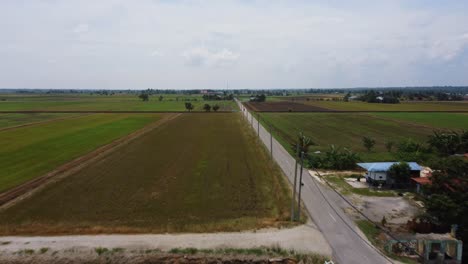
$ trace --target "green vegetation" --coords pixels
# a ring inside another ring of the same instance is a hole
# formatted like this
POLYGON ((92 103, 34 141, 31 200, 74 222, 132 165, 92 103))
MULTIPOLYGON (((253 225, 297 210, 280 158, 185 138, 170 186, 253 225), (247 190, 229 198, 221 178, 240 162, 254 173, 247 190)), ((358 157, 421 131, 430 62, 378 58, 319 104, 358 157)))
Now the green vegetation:
POLYGON ((261 122, 266 122, 274 127, 274 135, 286 149, 290 150, 290 145, 295 142, 296 135, 299 131, 303 131, 305 135, 310 136, 317 146, 311 146, 311 151, 328 151, 330 145, 345 147, 353 151, 358 153, 362 160, 369 161, 382 161, 394 159, 394 154, 387 151, 386 144, 389 140, 399 142, 408 138, 412 138, 416 141, 422 143, 427 141, 429 135, 433 134, 433 128, 412 123, 408 123, 387 119, 382 119, 370 114, 322 113, 261 113, 261 122), (371 137, 376 142, 371 152, 368 152, 362 143, 362 136, 371 137))
MULTIPOLYGON (((260 146, 255 134, 249 129, 238 113, 212 114, 182 114, 182 115, 161 125, 102 159, 59 181, 50 184, 33 195, 4 210, 0 216, 0 234, 49 234, 78 233, 179 232, 234 231, 282 224, 289 220, 289 191, 281 172, 264 148, 260 146)), ((79 126, 81 130, 90 120, 79 126)), ((36 131, 35 136, 44 134, 36 131)))
POLYGON ((161 115, 151 114, 94 114, 35 125, 0 131, 0 168, 0 192, 42 175, 67 162, 91 151, 114 140, 130 133, 159 118, 161 115))
POLYGON ((367 238, 372 244, 377 245, 381 244, 381 241, 379 241, 378 242, 377 237, 380 233, 381 232, 377 226, 371 222, 367 220, 357 220, 356 223, 357 225, 367 238))
POLYGON ((397 121, 401 121, 404 123, 411 123, 428 126, 436 128, 457 129, 468 129, 468 113, 415 113, 403 112, 401 113, 372 113, 373 116, 379 117, 386 118, 397 121))
POLYGON ((395 191, 385 190, 377 190, 369 188, 355 188, 350 185, 346 182, 344 177, 339 175, 333 175, 327 176, 329 175, 325 176, 324 175, 325 180, 332 184, 335 188, 339 190, 341 194, 347 195, 352 193, 365 196, 369 196, 388 197, 396 196, 396 192, 395 191))
POLYGON ((49 121, 56 119, 70 118, 71 117, 78 116, 78 114, 68 114, 46 113, 39 113, 23 114, 15 113, 1 114, 0 112, 0 130, 11 127, 34 123, 49 121))
POLYGON ((185 111, 185 103, 189 102, 194 106, 193 110, 198 111, 203 111, 203 106, 205 103, 212 104, 218 104, 221 111, 229 111, 238 109, 234 101, 207 100, 203 100, 202 96, 198 95, 149 95, 143 92, 140 97, 137 95, 115 95, 111 96, 89 95, 23 95, 19 94, 11 95, 0 95, 7 100, 0 102, 0 111, 42 111, 46 110, 51 111, 142 111, 185 111))

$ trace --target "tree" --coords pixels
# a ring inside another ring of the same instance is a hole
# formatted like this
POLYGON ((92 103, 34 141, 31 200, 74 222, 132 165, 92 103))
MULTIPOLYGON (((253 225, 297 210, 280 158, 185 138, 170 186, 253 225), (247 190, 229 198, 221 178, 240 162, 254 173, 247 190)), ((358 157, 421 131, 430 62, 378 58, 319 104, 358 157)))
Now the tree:
POLYGON ((432 147, 436 149, 440 155, 452 155, 459 152, 463 152, 463 153, 468 151, 468 131, 463 131, 460 133, 453 131, 448 132, 444 131, 434 131, 432 135, 429 136, 428 144, 432 147))
POLYGON ((188 102, 185 102, 185 106, 186 110, 188 110, 190 113, 192 109, 193 111, 194 105, 193 107, 192 103, 188 102))
POLYGON ((205 104, 203 107, 203 109, 207 112, 209 112, 211 110, 211 106, 209 104, 205 104))
POLYGON ((397 146, 397 152, 395 153, 395 157, 400 160, 405 161, 411 162, 412 161, 422 161, 427 159, 428 155, 427 156, 428 150, 421 143, 417 142, 410 138, 407 138, 407 139, 400 141, 397 146))
POLYGON ((343 101, 345 102, 349 102, 349 98, 351 97, 351 93, 349 92, 343 97, 343 101))
POLYGON ((138 96, 141 100, 142 98, 142 101, 149 101, 149 94, 145 93, 142 93, 138 96))
POLYGON ((218 106, 217 104, 213 106, 213 111, 215 111, 215 112, 220 108, 219 105, 218 106))
POLYGON ((401 183, 405 184, 409 183, 411 176, 411 169, 407 162, 401 162, 400 163, 396 163, 392 165, 389 169, 387 173, 387 175, 395 180, 398 184, 401 183))
POLYGON ((163 100, 163 96, 161 94, 158 99, 160 100, 158 101, 162 101, 163 100))
POLYGON ((353 169, 356 167, 356 163, 361 160, 358 154, 346 148, 341 148, 334 145, 330 145, 328 150, 323 153, 317 155, 313 155, 309 161, 312 166, 317 168, 328 169, 340 170, 349 169, 353 169))
POLYGON ((371 137, 364 136, 362 139, 364 147, 366 148, 369 153, 374 146, 375 144, 376 143, 374 139, 370 138, 371 137))
POLYGON ((385 146, 388 152, 391 152, 394 145, 394 142, 392 141, 387 141, 385 144, 385 146))
POLYGON ((305 136, 301 131, 297 136, 297 142, 292 144, 292 147, 296 154, 297 158, 300 158, 300 153, 303 152, 307 155, 309 148, 316 144, 310 139, 312 138, 305 136))

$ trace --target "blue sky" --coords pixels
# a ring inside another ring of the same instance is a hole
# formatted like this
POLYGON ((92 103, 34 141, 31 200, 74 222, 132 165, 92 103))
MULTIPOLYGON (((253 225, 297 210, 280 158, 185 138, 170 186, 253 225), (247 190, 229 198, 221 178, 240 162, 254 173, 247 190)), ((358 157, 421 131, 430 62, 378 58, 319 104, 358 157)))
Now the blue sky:
POLYGON ((42 1, 2 0, 0 4, 0 88, 76 88, 125 89, 166 88, 171 89, 224 88, 228 81, 231 88, 309 88, 332 87, 444 85, 468 85, 468 1, 404 0, 293 1, 259 0, 227 1, 141 0, 137 1, 111 0, 90 1, 84 0, 69 1, 47 0, 42 1))

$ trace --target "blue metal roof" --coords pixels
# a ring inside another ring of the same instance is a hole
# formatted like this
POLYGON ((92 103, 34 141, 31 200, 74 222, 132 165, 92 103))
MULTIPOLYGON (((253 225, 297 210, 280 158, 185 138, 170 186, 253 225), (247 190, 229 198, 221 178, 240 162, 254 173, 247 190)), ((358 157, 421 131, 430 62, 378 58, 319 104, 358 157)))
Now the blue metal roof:
MULTIPOLYGON (((357 165, 369 171, 379 172, 388 171, 390 167, 394 164, 398 163, 400 162, 377 162, 373 163, 357 163, 357 165)), ((408 162, 406 163, 410 166, 410 170, 417 171, 422 169, 420 165, 415 162, 408 162)))

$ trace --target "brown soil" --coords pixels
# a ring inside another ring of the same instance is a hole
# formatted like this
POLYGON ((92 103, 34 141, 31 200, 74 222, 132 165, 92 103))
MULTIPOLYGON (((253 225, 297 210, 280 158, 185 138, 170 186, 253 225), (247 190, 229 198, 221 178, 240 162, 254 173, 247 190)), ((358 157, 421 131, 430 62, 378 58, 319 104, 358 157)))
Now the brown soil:
POLYGON ((300 103, 283 101, 276 101, 274 102, 248 102, 244 103, 249 110, 263 112, 330 112, 334 110, 300 103))
POLYGON ((124 145, 150 131, 161 124, 179 116, 181 114, 167 114, 157 121, 150 124, 124 137, 118 139, 91 152, 64 164, 52 171, 44 175, 8 190, 0 194, 0 209, 3 209, 14 204, 14 200, 17 198, 22 198, 29 195, 34 191, 36 191, 47 183, 51 182, 52 179, 60 179, 78 170, 87 165, 91 162, 109 153, 118 147, 124 145))
POLYGON ((267 256, 241 256, 204 255, 190 255, 174 254, 160 253, 120 254, 111 254, 105 253, 99 256, 96 253, 92 254, 81 255, 69 254, 60 254, 53 256, 53 254, 44 254, 40 255, 36 254, 32 255, 20 255, 12 256, 7 259, 0 257, 1 263, 10 264, 28 264, 32 263, 41 264, 45 263, 56 264, 72 264, 85 263, 90 264, 113 263, 118 264, 129 263, 133 264, 166 263, 171 263, 190 264, 194 263, 215 264, 224 263, 228 264, 245 263, 255 263, 259 264, 268 263, 294 264, 299 262, 296 259, 279 257, 271 258, 267 256))

